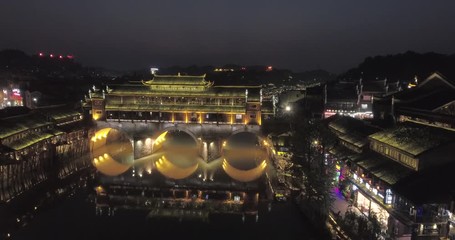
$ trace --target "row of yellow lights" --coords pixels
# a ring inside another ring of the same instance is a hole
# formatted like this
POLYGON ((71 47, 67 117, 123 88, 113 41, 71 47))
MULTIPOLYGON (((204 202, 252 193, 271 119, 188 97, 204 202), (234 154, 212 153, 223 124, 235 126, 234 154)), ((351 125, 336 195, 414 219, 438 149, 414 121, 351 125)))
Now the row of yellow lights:
POLYGON ((157 137, 153 144, 157 145, 165 141, 166 140, 165 136, 167 135, 168 131, 166 131, 164 132, 157 137))
POLYGON ((101 163, 110 156, 106 153, 102 155, 97 158, 95 156, 94 160, 94 164, 97 165, 100 163, 101 163))
POLYGON ((107 137, 107 133, 103 134, 100 134, 96 135, 91 138, 91 141, 96 142, 98 140, 102 140, 100 139, 105 138, 107 137))
MULTIPOLYGON (((188 114, 189 113, 185 112, 185 123, 188 123, 189 122, 188 118, 188 114)), ((175 118, 174 113, 172 113, 171 118, 171 122, 173 123, 175 122, 175 118)), ((199 123, 202 124, 203 116, 202 118, 202 113, 198 113, 200 114, 199 121, 199 123)), ((234 120, 233 122, 233 114, 230 114, 230 124, 233 124, 234 120)), ((247 119, 245 119, 244 122, 245 125, 249 124, 248 123, 247 119)), ((259 120, 258 124, 261 125, 261 121, 259 120)))

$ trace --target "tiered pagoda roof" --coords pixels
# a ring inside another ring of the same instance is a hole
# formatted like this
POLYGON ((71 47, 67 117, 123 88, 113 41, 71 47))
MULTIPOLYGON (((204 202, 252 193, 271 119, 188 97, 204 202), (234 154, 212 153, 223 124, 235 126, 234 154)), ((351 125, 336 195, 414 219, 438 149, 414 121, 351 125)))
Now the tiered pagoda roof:
MULTIPOLYGON (((245 88, 250 88, 248 87, 240 88, 212 87, 202 91, 173 91, 172 96, 191 97, 209 96, 216 97, 245 97, 245 88)), ((109 87, 112 87, 109 92, 109 95, 115 95, 122 96, 120 95, 141 96, 169 96, 169 92, 161 89, 157 90, 148 88, 143 85, 127 84, 122 85, 109 85, 109 87)))
POLYGON ((154 79, 147 81, 143 81, 142 83, 147 86, 154 85, 189 85, 204 86, 208 87, 213 85, 213 82, 207 81, 205 79, 206 74, 197 76, 183 75, 177 74, 179 75, 154 75, 154 79))

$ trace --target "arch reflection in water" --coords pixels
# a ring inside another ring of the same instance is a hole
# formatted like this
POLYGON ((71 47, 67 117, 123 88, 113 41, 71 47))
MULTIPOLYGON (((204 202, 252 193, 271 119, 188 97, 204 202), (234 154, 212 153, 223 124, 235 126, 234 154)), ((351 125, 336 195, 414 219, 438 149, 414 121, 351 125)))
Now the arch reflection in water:
POLYGON ((210 144, 219 155, 210 161, 203 159, 201 149, 208 147, 202 144, 203 140, 197 139, 185 132, 177 129, 165 131, 156 135, 155 139, 148 137, 145 142, 153 146, 151 153, 138 159, 134 159, 132 141, 124 134, 114 129, 101 129, 92 139, 93 165, 103 174, 109 176, 116 176, 124 173, 134 166, 131 176, 143 177, 147 173, 151 176, 154 169, 166 178, 177 180, 189 178, 197 172, 197 176, 203 180, 208 180, 212 181, 216 178, 215 173, 224 180, 231 179, 243 182, 251 182, 261 177, 264 173, 267 166, 267 152, 259 143, 259 139, 254 133, 244 132, 235 134, 226 141, 213 139, 210 144), (220 147, 221 151, 216 150, 216 146, 220 147), (220 172, 220 168, 224 170, 220 172))
POLYGON ((93 164, 100 173, 109 176, 117 176, 127 171, 133 164, 134 159, 133 152, 133 148, 129 139, 125 134, 115 129, 109 128, 98 130, 93 138, 92 136, 90 147, 93 159, 93 164))
POLYGON ((158 171, 165 176, 172 179, 183 179, 188 177, 194 173, 198 168, 198 164, 196 161, 194 165, 185 168, 177 165, 170 161, 166 158, 165 154, 163 154, 158 160, 155 164, 158 171))
POLYGON ((240 170, 233 167, 225 159, 222 166, 226 173, 231 177, 239 181, 244 182, 249 182, 258 179, 263 174, 265 169, 267 165, 266 160, 262 160, 264 161, 258 166, 252 169, 246 170, 240 170))
POLYGON ((256 180, 262 176, 267 166, 267 154, 265 149, 260 144, 259 138, 254 133, 246 132, 241 132, 231 136, 223 145, 223 156, 224 158, 222 166, 223 170, 233 179, 243 182, 248 182, 256 180))
POLYGON ((187 132, 176 130, 166 131, 167 134, 162 134, 156 139, 163 139, 162 148, 158 151, 161 156, 155 162, 156 169, 163 175, 172 179, 183 179, 192 175, 198 168, 198 154, 197 143, 187 132))

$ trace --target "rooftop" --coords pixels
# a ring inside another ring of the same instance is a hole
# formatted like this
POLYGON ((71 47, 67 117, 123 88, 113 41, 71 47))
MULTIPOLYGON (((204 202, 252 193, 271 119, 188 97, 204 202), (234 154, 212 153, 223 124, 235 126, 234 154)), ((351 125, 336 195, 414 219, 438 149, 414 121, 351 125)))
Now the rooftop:
POLYGON ((206 89, 203 91, 194 91, 190 90, 186 91, 172 91, 172 88, 168 91, 159 90, 151 89, 147 86, 135 84, 129 84, 125 85, 114 85, 110 91, 108 95, 121 95, 144 96, 162 96, 199 97, 197 96, 206 97, 239 97, 244 98, 246 93, 245 89, 249 89, 249 97, 253 97, 259 94, 254 91, 258 87, 250 86, 216 86, 206 89))
POLYGON ((197 76, 183 75, 177 74, 179 75, 154 75, 153 79, 148 81, 144 82, 143 81, 144 85, 206 85, 210 82, 205 81, 205 74, 203 75, 197 76))
POLYGON ((388 184, 392 186, 403 178, 409 175, 414 171, 394 161, 392 161, 381 155, 375 152, 369 151, 356 159, 356 164, 363 168, 367 170, 376 177, 380 179, 388 184))
POLYGON ((20 115, 12 117, 0 119, 0 139, 2 139, 13 135, 29 129, 33 129, 53 124, 46 120, 44 116, 38 113, 30 113, 28 114, 20 115))
POLYGON ((415 100, 408 103, 400 104, 400 106, 404 106, 410 108, 425 110, 429 111, 433 111, 451 102, 455 101, 455 90, 445 89, 438 89, 440 90, 435 90, 418 99, 415 100))
POLYGON ((333 120, 329 123, 329 127, 339 132, 339 133, 351 135, 355 135, 359 137, 367 139, 368 136, 381 130, 381 129, 375 126, 371 125, 367 122, 361 120, 346 116, 337 116, 333 118, 333 120))
POLYGON ((414 101, 425 98, 429 96, 435 96, 441 92, 450 92, 455 95, 455 84, 447 79, 442 75, 438 73, 434 73, 415 87, 414 88, 399 92, 394 94, 395 100, 403 102, 409 102, 414 101))
POLYGON ((36 109, 42 113, 58 122, 66 119, 76 117, 80 117, 82 114, 78 111, 74 109, 72 109, 68 106, 64 105, 60 106, 56 106, 43 108, 36 109))
POLYGON ((5 146, 17 151, 25 148, 44 140, 47 139, 51 138, 58 135, 63 134, 63 132, 56 130, 50 130, 52 131, 42 132, 31 132, 29 133, 24 137, 20 139, 14 141, 8 144, 4 144, 5 146))
POLYGON ((372 139, 384 143, 415 156, 417 156, 442 144, 455 141, 455 132, 453 131, 447 130, 440 128, 423 125, 410 122, 406 122, 395 128, 375 133, 369 136, 372 139))

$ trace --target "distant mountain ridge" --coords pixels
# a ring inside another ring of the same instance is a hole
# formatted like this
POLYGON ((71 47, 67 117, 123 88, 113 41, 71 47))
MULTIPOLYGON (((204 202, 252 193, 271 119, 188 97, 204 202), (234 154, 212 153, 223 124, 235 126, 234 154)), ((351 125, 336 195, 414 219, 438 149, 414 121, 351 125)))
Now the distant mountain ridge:
POLYGON ((345 73, 339 76, 339 80, 355 81, 361 78, 365 81, 367 81, 386 78, 393 81, 399 80, 404 81, 411 81, 416 76, 421 80, 426 78, 432 73, 437 71, 448 77, 455 77, 455 54, 448 55, 431 52, 427 53, 418 53, 409 51, 404 53, 384 56, 367 57, 358 67, 350 69, 345 73))

